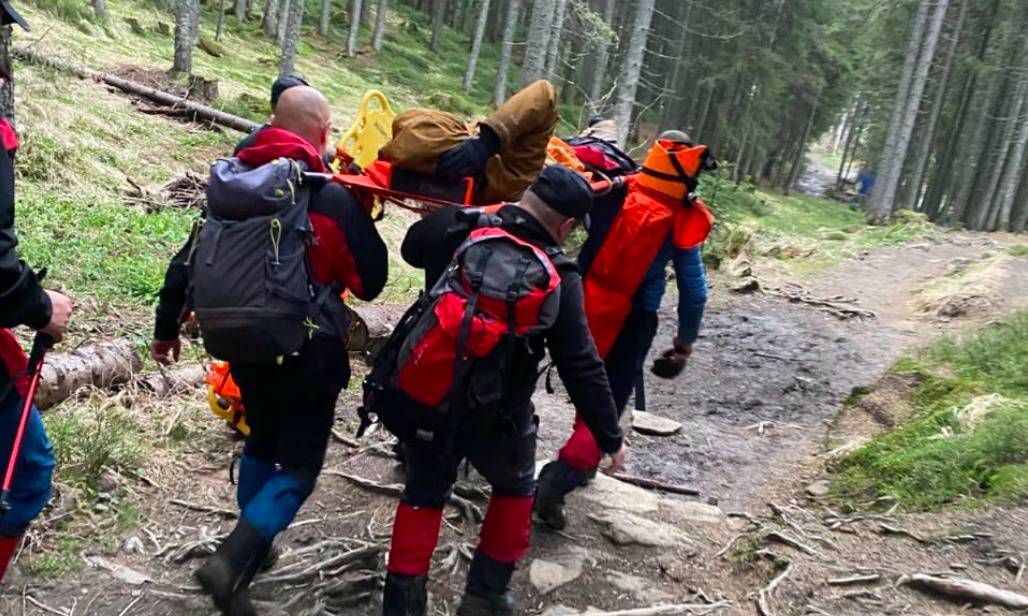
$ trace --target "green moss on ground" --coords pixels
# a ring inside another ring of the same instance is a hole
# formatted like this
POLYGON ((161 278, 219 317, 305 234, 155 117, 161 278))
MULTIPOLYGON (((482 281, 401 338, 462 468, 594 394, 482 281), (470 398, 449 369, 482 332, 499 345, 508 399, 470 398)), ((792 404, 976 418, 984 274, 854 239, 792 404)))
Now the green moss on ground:
POLYGON ((836 497, 859 505, 887 496, 906 510, 927 510, 959 505, 970 506, 993 502, 1010 503, 1021 501, 1028 493, 1028 312, 1019 312, 995 325, 965 336, 944 338, 915 359, 906 359, 892 369, 901 374, 917 373, 920 383, 911 393, 916 412, 911 420, 845 457, 839 464, 832 488, 836 497), (978 413, 969 413, 969 408, 979 408, 978 413))

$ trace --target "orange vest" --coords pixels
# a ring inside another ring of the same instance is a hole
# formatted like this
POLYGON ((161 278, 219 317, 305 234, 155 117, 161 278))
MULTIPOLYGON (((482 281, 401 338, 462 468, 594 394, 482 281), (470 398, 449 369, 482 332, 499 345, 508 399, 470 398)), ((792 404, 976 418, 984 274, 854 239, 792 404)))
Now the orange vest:
POLYGON ((680 200, 674 200, 644 185, 641 175, 628 176, 628 192, 624 204, 615 219, 603 243, 590 265, 584 279, 585 306, 589 327, 601 357, 605 358, 618 336, 624 321, 631 309, 633 298, 663 244, 670 235, 676 247, 685 249, 697 247, 707 238, 714 219, 701 200, 695 199, 688 205, 680 200))

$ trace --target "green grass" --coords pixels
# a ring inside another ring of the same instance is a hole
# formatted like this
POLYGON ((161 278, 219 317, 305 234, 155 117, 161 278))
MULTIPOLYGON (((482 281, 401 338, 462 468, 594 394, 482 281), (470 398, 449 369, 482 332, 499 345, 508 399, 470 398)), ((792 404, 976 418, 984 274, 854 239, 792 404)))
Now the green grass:
POLYGON ((1028 257, 1028 244, 1016 244, 1008 247, 1008 252, 1011 256, 1018 257, 1028 257))
POLYGON ((832 488, 839 498, 857 503, 870 502, 884 496, 893 498, 906 510, 925 510, 957 505, 976 505, 990 502, 1017 503, 1028 494, 1028 312, 1017 313, 998 324, 963 337, 942 339, 918 357, 898 363, 892 370, 901 373, 917 373, 920 382, 911 395, 916 412, 911 420, 842 459, 832 488), (971 423, 959 412, 978 397, 997 393, 992 410, 971 423))
POLYGON ((140 432, 134 421, 112 403, 95 396, 80 408, 59 408, 46 414, 45 421, 48 433, 53 444, 62 481, 95 492, 97 483, 106 468, 135 469, 143 460, 143 451, 139 440, 140 432))
POLYGON ((58 539, 52 551, 31 557, 23 566, 24 570, 31 575, 36 575, 45 577, 54 578, 76 573, 82 570, 84 564, 78 553, 83 547, 81 539, 69 537, 63 537, 58 539))
POLYGON ((715 228, 705 250, 717 259, 732 258, 744 250, 763 256, 779 258, 797 274, 811 273, 871 248, 905 243, 932 235, 934 228, 918 216, 900 212, 891 224, 880 226, 866 225, 864 213, 857 208, 825 198, 801 194, 787 195, 766 191, 745 183, 739 186, 718 175, 707 175, 701 180, 700 193, 717 218, 715 228))

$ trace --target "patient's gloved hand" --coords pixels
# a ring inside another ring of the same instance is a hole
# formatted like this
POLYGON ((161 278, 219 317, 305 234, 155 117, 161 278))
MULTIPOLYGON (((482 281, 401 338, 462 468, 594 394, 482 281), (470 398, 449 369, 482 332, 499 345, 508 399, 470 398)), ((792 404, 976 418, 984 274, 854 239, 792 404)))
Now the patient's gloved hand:
POLYGON ((456 179, 468 176, 480 175, 484 172, 487 161, 499 151, 499 137, 487 126, 481 125, 479 134, 458 145, 444 153, 439 159, 436 170, 436 175, 444 179, 456 179))

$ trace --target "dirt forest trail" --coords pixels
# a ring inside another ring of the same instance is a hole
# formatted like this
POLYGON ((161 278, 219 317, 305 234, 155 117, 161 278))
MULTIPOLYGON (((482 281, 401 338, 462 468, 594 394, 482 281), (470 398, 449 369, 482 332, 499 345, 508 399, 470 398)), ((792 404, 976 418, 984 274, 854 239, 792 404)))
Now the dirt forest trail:
MULTIPOLYGON (((673 382, 647 376, 647 410, 684 425, 673 437, 631 436, 630 474, 698 488, 700 497, 672 497, 602 477, 569 500, 571 524, 566 534, 533 529, 533 548, 515 576, 515 592, 524 614, 572 615, 591 607, 609 612, 667 604, 691 605, 669 614, 755 614, 762 595, 769 614, 961 614, 960 605, 940 602, 905 588, 893 588, 891 579, 902 573, 937 570, 1028 551, 1028 534, 1009 530, 1024 527, 1025 511, 998 511, 837 521, 805 491, 819 477, 829 425, 852 388, 873 383, 895 359, 940 334, 981 324, 1028 303, 1028 260, 1002 257, 1004 246, 984 235, 944 234, 937 241, 876 250, 801 281, 808 297, 852 297, 875 318, 840 320, 815 306, 790 302, 771 293, 731 294, 718 276, 702 335, 686 373, 673 382), (986 266, 989 284, 967 282, 976 299, 964 316, 942 321, 924 293, 959 270, 986 266), (936 544, 926 537, 947 536, 970 523, 990 539, 936 544), (828 586, 827 579, 873 576, 872 586, 828 586), (733 555, 765 542, 774 548, 756 550, 751 562, 743 565, 733 555), (759 592, 786 567, 790 574, 776 592, 759 592), (909 530, 916 537, 883 535, 875 524, 909 530), (767 503, 775 503, 780 513, 770 516, 767 503)), ((13 573, 0 600, 0 615, 209 615, 214 610, 195 590, 190 574, 232 523, 235 507, 227 460, 239 444, 199 409, 205 428, 174 460, 145 469, 145 480, 119 479, 139 509, 137 525, 97 543, 90 536, 105 529, 78 526, 73 531, 41 530, 81 542, 80 552, 88 564, 81 572, 49 580, 13 573)), ((317 491, 279 543, 284 554, 274 569, 259 577, 254 592, 265 615, 371 614, 380 612, 378 588, 400 476, 380 433, 358 447, 334 441, 317 491)), ((431 604, 435 614, 453 614, 485 501, 478 479, 472 472, 451 508, 433 565, 431 604)), ((536 402, 541 421, 539 458, 550 458, 570 428, 571 410, 559 388, 555 394, 538 393, 536 402)), ((1026 585, 1003 566, 985 567, 973 577, 1013 590, 1026 585)), ((674 319, 673 298, 667 300, 653 354, 669 345, 674 319)), ((338 431, 350 434, 357 398, 349 393, 340 402, 338 431)), ((756 273, 767 289, 789 289, 790 282, 758 267, 756 273)))

